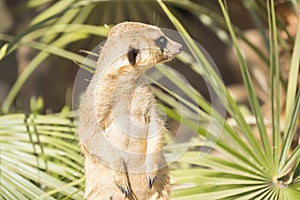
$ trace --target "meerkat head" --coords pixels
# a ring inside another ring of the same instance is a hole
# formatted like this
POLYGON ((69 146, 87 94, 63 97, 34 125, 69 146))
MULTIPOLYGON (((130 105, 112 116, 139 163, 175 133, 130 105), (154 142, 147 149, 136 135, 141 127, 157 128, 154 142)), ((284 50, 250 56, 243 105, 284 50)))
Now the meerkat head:
POLYGON ((110 45, 115 48, 110 50, 118 54, 123 56, 118 57, 118 63, 123 66, 128 65, 132 66, 132 68, 141 67, 147 68, 152 66, 155 64, 165 62, 170 60, 174 58, 181 51, 182 45, 172 40, 164 35, 164 34, 158 27, 141 23, 135 22, 123 22, 113 27, 110 32, 108 36, 107 46, 110 45))

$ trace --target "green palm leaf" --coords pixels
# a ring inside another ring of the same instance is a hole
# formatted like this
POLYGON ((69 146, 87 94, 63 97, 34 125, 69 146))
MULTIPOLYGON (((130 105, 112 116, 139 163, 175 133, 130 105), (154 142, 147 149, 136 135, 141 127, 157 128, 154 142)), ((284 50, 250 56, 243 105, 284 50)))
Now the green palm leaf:
POLYGON ((0 197, 6 199, 54 199, 66 197, 72 197, 72 199, 82 199, 82 189, 83 185, 82 166, 83 159, 79 151, 78 140, 75 134, 75 127, 73 123, 70 119, 62 117, 58 115, 36 115, 13 114, 9 115, 0 116, 0 172, 1 188, 0 197))
MULTIPOLYGON (((223 13, 239 60, 245 86, 248 92, 249 102, 256 120, 262 143, 260 145, 254 137, 254 133, 246 123, 239 109, 228 92, 225 91, 228 103, 226 109, 236 121, 239 126, 239 130, 227 128, 228 124, 224 122, 223 137, 216 141, 215 152, 201 160, 199 152, 191 150, 176 162, 180 163, 191 164, 182 168, 172 171, 174 182, 179 187, 174 194, 174 199, 200 199, 204 198, 213 199, 296 199, 300 194, 298 177, 293 177, 294 171, 299 162, 299 146, 288 155, 292 139, 295 132, 295 128, 299 115, 298 105, 299 101, 298 96, 294 99, 292 118, 285 130, 289 133, 285 133, 285 138, 280 138, 278 125, 273 126, 274 132, 273 136, 275 139, 272 144, 267 136, 266 127, 260 108, 246 63, 239 47, 237 39, 223 1, 219 1, 223 13), (244 143, 235 138, 234 134, 244 136, 248 141, 244 143), (289 173, 291 174, 288 181, 281 178, 289 173), (274 149, 273 146, 278 146, 279 140, 283 147, 274 149), (274 161, 273 158, 281 160, 278 162, 274 161), (236 152, 231 151, 232 146, 236 152), (282 157, 278 157, 280 151, 282 157), (242 145, 249 146, 247 149, 242 145)), ((183 27, 162 1, 158 1, 162 8, 178 30, 182 33, 191 49, 198 57, 201 63, 205 63, 204 59, 193 46, 193 41, 189 39, 190 37, 183 27)), ((272 69, 276 73, 271 73, 271 77, 276 76, 276 82, 271 84, 277 91, 273 106, 274 119, 271 123, 275 124, 279 122, 278 118, 280 114, 279 107, 278 85, 279 81, 278 65, 278 61, 271 61, 272 69)), ((274 3, 271 1, 269 12, 270 17, 271 35, 275 41, 271 52, 278 52, 276 23, 274 7, 274 3)), ((172 110, 168 110, 169 116, 180 121, 193 130, 197 131, 201 135, 205 131, 176 115, 172 110)), ((212 79, 208 80, 213 84, 217 78, 210 73, 212 79)), ((200 102, 199 105, 202 109, 204 104, 200 102)), ((219 81, 218 87, 224 87, 219 81)), ((206 68, 212 68, 209 65, 205 65, 206 68)), ((292 78, 288 81, 294 81, 296 78, 292 78)), ((200 149, 194 146, 190 149, 200 149)))

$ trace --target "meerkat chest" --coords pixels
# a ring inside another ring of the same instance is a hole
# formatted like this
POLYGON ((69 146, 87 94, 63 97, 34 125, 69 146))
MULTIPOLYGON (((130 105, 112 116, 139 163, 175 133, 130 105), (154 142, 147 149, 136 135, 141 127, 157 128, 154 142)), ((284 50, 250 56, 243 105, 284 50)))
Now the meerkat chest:
POLYGON ((149 111, 155 102, 155 99, 151 92, 150 86, 143 81, 134 82, 124 82, 120 84, 116 88, 113 97, 113 112, 114 118, 118 117, 122 117, 124 119, 128 122, 148 125, 149 121, 150 115, 149 111))
POLYGON ((144 85, 137 87, 133 92, 131 100, 129 106, 130 111, 132 118, 132 120, 135 120, 141 123, 149 123, 150 117, 150 111, 149 113, 150 108, 154 105, 155 101, 155 99, 150 90, 148 85, 144 85))
POLYGON ((145 153, 148 139, 149 126, 151 115, 150 109, 154 106, 155 99, 150 90, 149 85, 139 82, 124 82, 116 85, 113 95, 113 104, 112 109, 110 113, 110 118, 113 119, 111 124, 105 130, 106 134, 110 141, 124 151, 129 151, 135 153, 145 153))

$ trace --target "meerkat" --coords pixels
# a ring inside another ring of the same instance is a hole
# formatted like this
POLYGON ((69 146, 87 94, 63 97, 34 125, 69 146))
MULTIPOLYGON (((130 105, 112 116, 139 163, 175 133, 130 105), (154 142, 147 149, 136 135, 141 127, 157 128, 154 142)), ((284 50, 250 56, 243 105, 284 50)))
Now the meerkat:
POLYGON ((158 63, 169 61, 179 54, 182 46, 164 35, 158 27, 137 22, 124 22, 115 26, 110 30, 107 40, 102 48, 97 64, 97 68, 90 83, 81 100, 79 111, 79 125, 78 129, 81 148, 85 156, 85 199, 103 199, 108 200, 115 199, 160 200, 169 199, 170 189, 170 183, 167 163, 162 153, 163 141, 163 135, 167 130, 159 116, 154 95, 151 93, 150 86, 144 81, 143 74, 146 70, 158 63))

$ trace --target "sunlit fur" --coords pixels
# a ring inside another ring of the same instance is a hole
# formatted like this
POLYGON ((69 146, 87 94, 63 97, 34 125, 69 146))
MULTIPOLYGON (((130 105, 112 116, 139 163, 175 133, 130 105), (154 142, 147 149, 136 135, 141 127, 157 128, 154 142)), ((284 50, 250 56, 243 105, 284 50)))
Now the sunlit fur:
POLYGON ((155 64, 167 61, 171 59, 180 52, 181 45, 167 38, 167 44, 164 50, 155 45, 155 40, 164 34, 157 27, 135 22, 124 22, 113 27, 108 36, 107 40, 102 48, 97 65, 97 69, 82 99, 79 112, 80 120, 78 129, 81 147, 85 157, 85 174, 86 180, 85 199, 140 199, 169 199, 170 183, 165 159, 162 153, 163 135, 166 131, 163 121, 159 118, 155 103, 155 99, 148 85, 143 80, 142 73, 155 64), (128 62, 128 51, 133 48, 139 51, 133 55, 136 62, 128 62), (149 180, 154 182, 150 184, 149 180))

